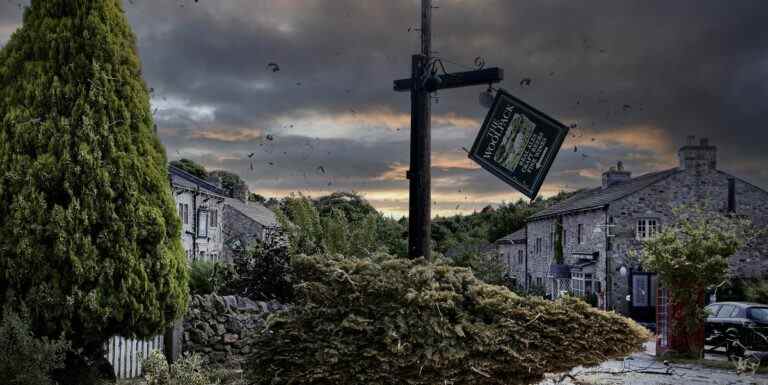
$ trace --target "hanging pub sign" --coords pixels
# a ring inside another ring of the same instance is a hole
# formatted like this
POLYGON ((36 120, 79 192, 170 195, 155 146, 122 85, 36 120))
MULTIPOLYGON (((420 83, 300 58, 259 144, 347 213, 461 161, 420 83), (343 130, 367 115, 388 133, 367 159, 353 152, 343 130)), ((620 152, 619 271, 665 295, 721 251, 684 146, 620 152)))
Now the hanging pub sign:
POLYGON ((499 90, 468 156, 490 172, 515 188, 531 199, 535 198, 568 132, 568 127, 537 110, 503 90, 499 90))

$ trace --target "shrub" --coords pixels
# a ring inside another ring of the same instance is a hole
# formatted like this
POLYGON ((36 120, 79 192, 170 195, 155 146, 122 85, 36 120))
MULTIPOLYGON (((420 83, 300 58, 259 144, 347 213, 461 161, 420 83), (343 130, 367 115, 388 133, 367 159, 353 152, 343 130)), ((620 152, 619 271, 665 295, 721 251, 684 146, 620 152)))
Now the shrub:
POLYGON ((233 266, 222 262, 204 261, 195 261, 191 263, 190 272, 189 287, 191 295, 197 294, 201 295, 212 294, 216 294, 226 289, 229 284, 236 279, 236 273, 233 266))
POLYGON ((290 303, 293 298, 293 277, 288 248, 283 236, 283 232, 278 229, 272 229, 266 232, 263 242, 256 243, 252 248, 234 257, 234 267, 236 274, 236 279, 229 284, 230 293, 256 300, 270 301, 274 300, 283 303, 290 303))
POLYGON ((756 279, 752 280, 744 281, 744 293, 747 301, 759 303, 764 304, 768 304, 768 280, 764 279, 756 279))
POLYGON ((291 262, 301 283, 296 286, 296 305, 272 315, 267 320, 268 330, 253 343, 253 354, 245 367, 251 383, 277 385, 293 383, 310 384, 523 384, 540 380, 544 373, 565 371, 579 365, 595 365, 607 359, 622 356, 637 350, 649 336, 647 331, 632 321, 615 314, 598 310, 577 299, 567 298, 554 302, 532 297, 523 299, 503 287, 486 284, 475 278, 469 269, 417 260, 397 259, 382 255, 359 258, 320 255, 295 257, 291 262))
POLYGON ((46 337, 35 337, 31 331, 28 318, 6 309, 3 313, 0 323, 0 384, 27 385, 38 385, 53 384, 50 378, 51 371, 63 367, 65 353, 69 348, 69 343, 62 339, 50 340, 46 337))
POLYGON ((144 370, 144 378, 148 385, 206 385, 210 383, 210 375, 202 366, 202 360, 200 356, 196 354, 185 354, 174 363, 169 366, 165 357, 161 352, 156 350, 151 352, 149 356, 142 360, 142 366, 144 370))

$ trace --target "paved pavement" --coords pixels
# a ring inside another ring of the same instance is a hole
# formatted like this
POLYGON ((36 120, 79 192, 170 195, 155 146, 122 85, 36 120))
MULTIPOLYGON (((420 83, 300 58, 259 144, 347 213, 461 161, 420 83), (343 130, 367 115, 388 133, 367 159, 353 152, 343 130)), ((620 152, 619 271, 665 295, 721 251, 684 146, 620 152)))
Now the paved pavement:
MULTIPOLYGON (((652 346, 648 346, 645 352, 635 354, 622 361, 608 361, 595 368, 576 368, 570 373, 574 378, 566 378, 561 382, 557 382, 564 376, 558 375, 550 377, 539 385, 551 385, 555 384, 566 385, 697 385, 768 385, 768 375, 763 374, 751 375, 746 374, 738 375, 735 369, 729 370, 717 369, 691 364, 673 364, 666 366, 662 363, 655 361, 652 346)), ((707 356, 707 359, 725 359, 715 356, 707 356)))

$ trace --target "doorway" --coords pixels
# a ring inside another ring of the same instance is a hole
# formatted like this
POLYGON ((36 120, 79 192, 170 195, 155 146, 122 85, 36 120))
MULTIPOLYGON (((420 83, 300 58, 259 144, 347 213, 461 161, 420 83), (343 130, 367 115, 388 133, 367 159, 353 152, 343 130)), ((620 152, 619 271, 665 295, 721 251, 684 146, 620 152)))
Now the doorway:
POLYGON ((639 322, 646 323, 654 323, 656 320, 656 301, 658 282, 657 275, 653 273, 636 271, 632 271, 629 275, 630 299, 629 314, 631 318, 639 322))

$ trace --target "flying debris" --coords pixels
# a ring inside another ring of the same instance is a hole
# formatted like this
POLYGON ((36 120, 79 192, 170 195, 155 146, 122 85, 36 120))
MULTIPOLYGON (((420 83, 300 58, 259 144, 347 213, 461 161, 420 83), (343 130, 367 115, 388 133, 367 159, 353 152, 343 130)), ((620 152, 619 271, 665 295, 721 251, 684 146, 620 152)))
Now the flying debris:
POLYGON ((271 166, 274 166, 275 164, 275 163, 271 161, 267 163, 271 166))
POLYGON ((532 79, 530 78, 524 78, 520 81, 520 85, 521 87, 526 86, 530 86, 532 82, 532 79))
POLYGON ((273 141, 274 140, 274 136, 271 134, 267 134, 265 138, 269 141, 273 141))
POLYGON ((555 72, 550 72, 549 75, 550 77, 555 75, 555 72))
POLYGON ((587 158, 590 157, 586 154, 582 154, 584 153, 581 154, 583 158, 587 158))
POLYGON ((624 104, 622 107, 623 110, 626 111, 627 111, 631 109, 631 105, 627 104, 624 104))
POLYGON ((325 168, 322 166, 318 166, 317 169, 320 173, 325 174, 326 172, 325 168))
POLYGON ((297 87, 298 86, 301 86, 302 84, 302 82, 296 82, 297 87))
POLYGON ((273 62, 271 62, 267 64, 267 67, 273 71, 271 72, 279 72, 280 70, 280 68, 278 64, 273 62))
POLYGON ((248 157, 249 158, 251 158, 256 154, 253 152, 249 154, 248 157))

